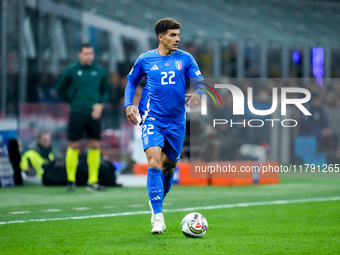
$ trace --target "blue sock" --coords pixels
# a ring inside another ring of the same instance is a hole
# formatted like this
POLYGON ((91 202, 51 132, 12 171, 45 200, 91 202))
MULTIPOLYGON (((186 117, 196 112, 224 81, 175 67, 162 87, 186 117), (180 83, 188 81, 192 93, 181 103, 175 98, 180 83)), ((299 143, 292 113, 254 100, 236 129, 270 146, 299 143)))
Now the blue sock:
POLYGON ((173 174, 170 176, 167 175, 162 172, 161 175, 161 177, 163 184, 164 191, 163 200, 170 190, 172 186, 173 178, 174 174, 173 174))
POLYGON ((164 191, 163 186, 161 175, 161 169, 152 168, 148 168, 147 181, 147 187, 149 198, 155 214, 164 212, 163 211, 162 207, 163 199, 163 195, 164 191))

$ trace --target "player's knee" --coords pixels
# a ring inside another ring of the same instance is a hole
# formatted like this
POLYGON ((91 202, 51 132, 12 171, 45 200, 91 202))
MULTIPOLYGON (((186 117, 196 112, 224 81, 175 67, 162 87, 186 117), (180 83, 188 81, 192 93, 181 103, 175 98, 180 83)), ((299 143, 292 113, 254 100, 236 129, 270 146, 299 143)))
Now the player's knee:
POLYGON ((100 141, 96 140, 94 140, 90 139, 88 142, 88 147, 91 149, 96 150, 100 148, 100 141))
POLYGON ((148 161, 148 167, 151 168, 157 168, 157 169, 161 168, 161 162, 159 158, 155 157, 150 157, 148 161))
POLYGON ((163 168, 162 170, 164 174, 168 176, 172 176, 174 172, 176 165, 177 164, 168 163, 164 162, 163 164, 163 168))
POLYGON ((71 142, 69 143, 69 147, 73 149, 74 150, 79 150, 80 148, 80 142, 78 141, 74 141, 76 142, 71 142))

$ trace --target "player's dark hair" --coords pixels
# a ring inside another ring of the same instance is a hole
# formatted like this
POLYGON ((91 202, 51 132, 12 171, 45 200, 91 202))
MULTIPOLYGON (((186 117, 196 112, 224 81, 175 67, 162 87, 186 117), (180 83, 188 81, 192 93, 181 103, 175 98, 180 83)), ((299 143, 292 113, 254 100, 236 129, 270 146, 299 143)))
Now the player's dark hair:
POLYGON ((93 46, 89 43, 82 43, 79 48, 79 52, 82 52, 83 48, 93 48, 93 46))
POLYGON ((160 34, 166 34, 168 29, 179 29, 181 28, 181 24, 175 20, 171 18, 165 18, 156 22, 155 27, 155 32, 157 37, 160 34))

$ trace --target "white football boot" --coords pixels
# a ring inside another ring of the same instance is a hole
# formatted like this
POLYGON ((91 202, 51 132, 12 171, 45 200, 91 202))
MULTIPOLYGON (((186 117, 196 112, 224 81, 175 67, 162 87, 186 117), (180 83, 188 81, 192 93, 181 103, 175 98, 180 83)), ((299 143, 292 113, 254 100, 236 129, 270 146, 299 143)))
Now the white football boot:
POLYGON ((164 217, 163 213, 156 213, 154 217, 155 221, 154 219, 153 227, 151 231, 152 234, 161 234, 166 231, 166 227, 164 219, 164 217))
POLYGON ((151 223, 153 227, 154 225, 155 220, 155 216, 152 206, 151 202, 149 199, 149 206, 151 210, 152 215, 151 216, 151 223))

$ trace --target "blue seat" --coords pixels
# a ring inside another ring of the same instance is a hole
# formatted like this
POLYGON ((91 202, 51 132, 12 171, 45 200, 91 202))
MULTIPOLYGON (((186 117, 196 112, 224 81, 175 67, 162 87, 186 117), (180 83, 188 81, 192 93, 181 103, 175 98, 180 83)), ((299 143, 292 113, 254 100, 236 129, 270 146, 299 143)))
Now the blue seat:
POLYGON ((313 165, 318 166, 322 167, 325 163, 327 166, 327 155, 324 153, 315 153, 317 154, 307 156, 307 157, 302 158, 304 164, 315 164, 313 165))
POLYGON ((317 141, 316 137, 312 136, 297 136, 294 141, 294 156, 297 157, 301 158, 303 164, 311 164, 320 165, 327 164, 327 155, 324 153, 317 153, 317 141))
POLYGON ((313 136, 297 136, 294 141, 294 156, 298 157, 302 159, 310 156, 315 154, 317 150, 317 139, 313 136))

